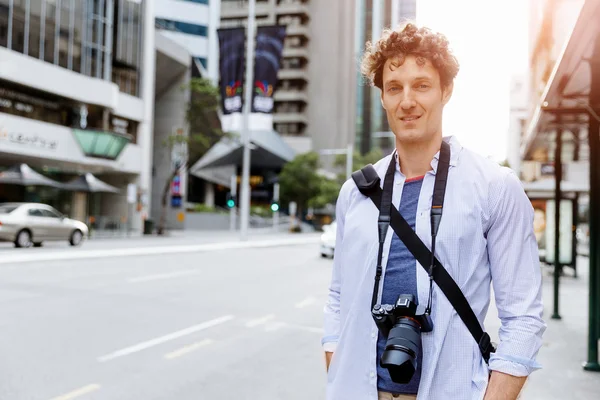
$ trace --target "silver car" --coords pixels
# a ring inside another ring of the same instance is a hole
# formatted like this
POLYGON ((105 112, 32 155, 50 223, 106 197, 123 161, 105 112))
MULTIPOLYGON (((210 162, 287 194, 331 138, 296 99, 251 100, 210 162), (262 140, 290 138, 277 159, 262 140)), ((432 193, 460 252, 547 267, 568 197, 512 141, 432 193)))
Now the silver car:
POLYGON ((12 242, 18 247, 41 246, 43 241, 67 241, 73 246, 78 246, 88 235, 88 227, 82 222, 67 218, 51 206, 35 203, 0 203, 0 241, 12 242))

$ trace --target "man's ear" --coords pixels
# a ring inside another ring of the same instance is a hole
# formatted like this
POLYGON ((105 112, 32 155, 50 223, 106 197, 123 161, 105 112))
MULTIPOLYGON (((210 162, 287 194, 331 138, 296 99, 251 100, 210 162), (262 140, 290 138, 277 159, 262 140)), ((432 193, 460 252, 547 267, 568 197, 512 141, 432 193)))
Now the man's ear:
POLYGON ((452 82, 442 90, 442 102, 444 106, 447 104, 452 96, 453 92, 453 82, 452 82))

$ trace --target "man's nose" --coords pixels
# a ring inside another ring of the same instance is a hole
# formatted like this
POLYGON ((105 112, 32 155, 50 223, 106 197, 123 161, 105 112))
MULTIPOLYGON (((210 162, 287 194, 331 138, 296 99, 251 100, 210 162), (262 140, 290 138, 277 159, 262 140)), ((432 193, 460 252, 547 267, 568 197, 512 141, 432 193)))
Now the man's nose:
POLYGON ((408 110, 415 107, 416 103, 414 98, 414 94, 412 90, 409 89, 402 92, 402 99, 400 103, 401 108, 404 110, 408 110))

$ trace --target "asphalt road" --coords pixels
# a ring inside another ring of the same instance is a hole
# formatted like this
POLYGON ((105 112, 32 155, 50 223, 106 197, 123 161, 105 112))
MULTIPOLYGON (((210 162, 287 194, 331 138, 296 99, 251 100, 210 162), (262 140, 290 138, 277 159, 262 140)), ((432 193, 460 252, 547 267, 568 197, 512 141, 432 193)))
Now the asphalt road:
POLYGON ((319 258, 316 236, 311 236, 312 244, 286 245, 266 237, 262 245, 272 242, 274 247, 205 245, 198 252, 186 244, 181 250, 160 254, 158 244, 134 248, 138 254, 126 253, 127 248, 84 247, 73 251, 55 246, 47 249, 20 249, 1 253, 0 267, 0 400, 51 400, 94 399, 110 400, 289 399, 320 399, 324 397, 325 372, 321 346, 322 311, 332 261, 319 258))
MULTIPOLYGON (((268 400, 323 399, 325 382, 323 355, 320 343, 323 307, 332 261, 319 258, 318 235, 255 235, 257 241, 239 242, 238 237, 220 233, 181 238, 139 238, 91 241, 74 250, 63 243, 50 244, 41 249, 0 248, 0 400, 212 400, 231 399, 268 400)), ((544 266, 544 290, 545 316, 548 327, 538 359, 544 368, 531 376, 524 389, 522 399, 596 398, 600 388, 599 374, 582 371, 581 363, 586 357, 588 260, 581 257, 579 278, 564 277, 561 281, 561 321, 551 320, 552 278, 544 266)), ((499 323, 493 301, 486 322, 486 328, 496 342, 499 323)))

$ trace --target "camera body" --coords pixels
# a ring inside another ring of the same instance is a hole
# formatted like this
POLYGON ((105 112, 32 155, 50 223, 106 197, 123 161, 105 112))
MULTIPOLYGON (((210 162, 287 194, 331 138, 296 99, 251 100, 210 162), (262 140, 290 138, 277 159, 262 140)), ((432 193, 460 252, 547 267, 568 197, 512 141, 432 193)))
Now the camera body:
POLYGON ((380 362, 381 366, 388 369, 391 378, 394 382, 404 384, 409 382, 417 368, 417 357, 421 349, 421 332, 431 332, 433 328, 433 322, 430 315, 426 312, 426 308, 417 304, 413 295, 409 294, 401 294, 394 304, 374 305, 372 315, 378 328, 387 339, 385 349, 380 362))
POLYGON ((394 305, 386 304, 373 306, 372 315, 378 328, 386 338, 390 331, 399 320, 403 318, 410 318, 415 320, 421 327, 421 332, 431 332, 433 329, 433 322, 430 315, 425 313, 426 309, 422 306, 416 304, 414 296, 409 294, 401 294, 394 305))

